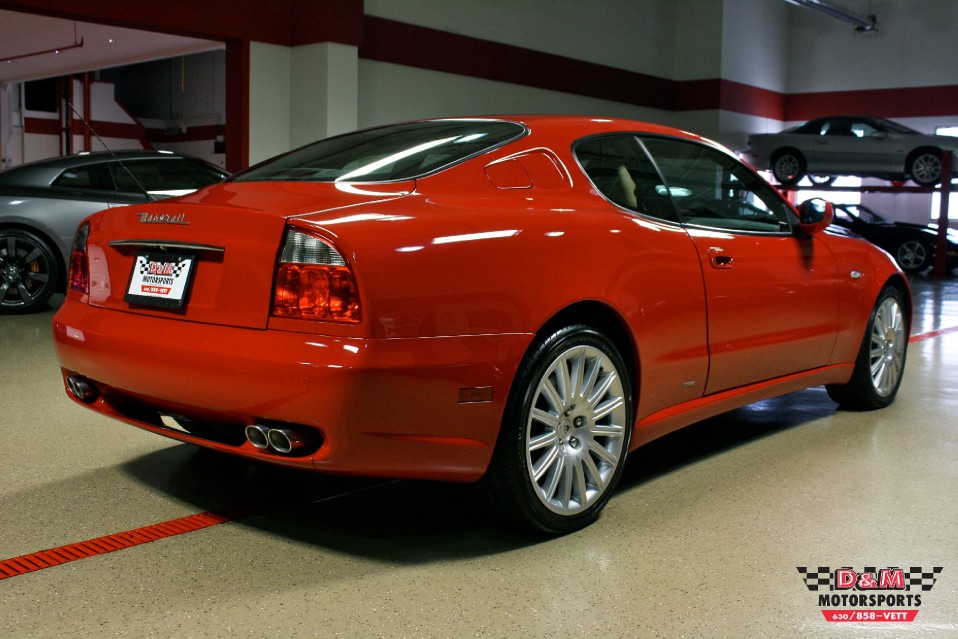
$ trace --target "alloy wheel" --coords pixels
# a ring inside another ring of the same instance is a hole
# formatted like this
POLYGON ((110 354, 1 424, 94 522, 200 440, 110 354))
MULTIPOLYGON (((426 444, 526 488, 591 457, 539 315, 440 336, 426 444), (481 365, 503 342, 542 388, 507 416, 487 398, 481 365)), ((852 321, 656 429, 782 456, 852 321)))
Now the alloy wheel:
POLYGON ((529 477, 536 496, 547 509, 559 515, 573 515, 587 509, 604 496, 625 456, 627 407, 622 378, 609 356, 594 346, 582 345, 563 351, 552 361, 539 381, 533 396, 526 429, 526 458, 529 477))
POLYGON ((895 255, 898 262, 902 269, 908 272, 916 272, 921 270, 928 265, 929 257, 929 252, 925 245, 921 242, 916 240, 909 240, 902 243, 897 250, 895 255))
POLYGON ((31 233, 15 229, 0 232, 0 309, 4 312, 22 312, 33 310, 47 300, 52 293, 55 285, 56 262, 52 252, 41 240, 31 233))
POLYGON ((907 341, 906 324, 899 302, 893 297, 886 297, 877 309, 871 331, 869 360, 872 384, 878 396, 886 397, 897 389, 903 370, 907 341))

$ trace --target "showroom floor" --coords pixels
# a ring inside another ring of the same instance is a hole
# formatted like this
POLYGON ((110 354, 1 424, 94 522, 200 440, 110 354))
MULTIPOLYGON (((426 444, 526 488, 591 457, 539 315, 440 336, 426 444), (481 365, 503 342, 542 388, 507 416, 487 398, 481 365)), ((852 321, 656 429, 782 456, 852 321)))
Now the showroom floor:
POLYGON ((735 637, 958 637, 958 419, 958 281, 914 280, 917 309, 907 372, 897 403, 885 410, 867 413, 839 412, 820 387, 724 414, 648 445, 631 456, 623 484, 596 525, 569 537, 547 540, 521 537, 489 525, 468 486, 314 476, 220 456, 122 425, 72 404, 62 389, 49 335, 52 310, 35 316, 0 316, 0 423, 0 637, 735 637), (797 567, 829 571, 841 568, 943 568, 931 590, 913 586, 907 594, 921 597, 891 608, 919 610, 914 622, 827 622, 817 592, 809 591, 797 567))

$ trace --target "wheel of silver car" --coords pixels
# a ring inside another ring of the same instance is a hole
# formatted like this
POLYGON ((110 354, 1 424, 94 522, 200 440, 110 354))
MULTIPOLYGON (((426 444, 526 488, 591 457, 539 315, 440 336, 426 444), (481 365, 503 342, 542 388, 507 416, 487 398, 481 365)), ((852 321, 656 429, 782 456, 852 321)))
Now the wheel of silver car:
POLYGON ((805 174, 805 162, 800 153, 791 149, 787 149, 776 152, 772 159, 772 172, 776 180, 782 184, 789 185, 793 185, 799 182, 805 174))
POLYGON ((933 149, 923 149, 914 153, 911 157, 907 167, 907 171, 913 181, 920 185, 924 186, 937 184, 941 180, 942 167, 942 163, 940 155, 938 151, 933 149))
POLYGON ((882 291, 871 314, 851 378, 847 384, 826 386, 827 391, 833 400, 849 408, 867 410, 885 407, 893 402, 898 391, 904 371, 908 340, 909 325, 901 292, 897 287, 889 286, 882 291))
POLYGON ((38 310, 50 297, 56 289, 58 266, 53 250, 37 235, 28 231, 19 229, 0 229, 0 313, 24 313, 38 310))
POLYGON ((922 271, 930 265, 931 259, 931 251, 929 246, 919 240, 911 239, 903 242, 899 245, 895 252, 895 258, 902 270, 909 273, 917 273, 922 271))
POLYGON ((623 470, 630 436, 632 407, 629 374, 618 351, 609 339, 594 329, 584 326, 571 326, 558 331, 539 343, 524 360, 508 403, 499 442, 488 477, 494 498, 502 513, 525 528, 553 534, 570 532, 591 523, 608 501, 623 470))

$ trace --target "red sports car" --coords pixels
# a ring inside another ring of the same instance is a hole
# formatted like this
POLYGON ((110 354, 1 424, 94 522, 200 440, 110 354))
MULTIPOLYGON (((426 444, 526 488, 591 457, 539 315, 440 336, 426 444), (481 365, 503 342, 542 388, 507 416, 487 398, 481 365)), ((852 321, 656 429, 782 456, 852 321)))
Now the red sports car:
POLYGON ((757 175, 716 143, 673 129, 628 120, 537 116, 430 120, 383 126, 327 139, 272 159, 189 196, 100 212, 83 222, 73 243, 68 297, 54 319, 56 349, 70 397, 94 410, 164 436, 249 458, 330 473, 482 482, 504 516, 527 528, 552 534, 572 531, 593 521, 611 496, 629 451, 674 429, 741 405, 823 383, 834 400, 851 407, 880 408, 893 402, 903 374, 912 302, 906 279, 887 255, 862 240, 824 233, 833 216, 830 205, 815 200, 795 209, 757 175))

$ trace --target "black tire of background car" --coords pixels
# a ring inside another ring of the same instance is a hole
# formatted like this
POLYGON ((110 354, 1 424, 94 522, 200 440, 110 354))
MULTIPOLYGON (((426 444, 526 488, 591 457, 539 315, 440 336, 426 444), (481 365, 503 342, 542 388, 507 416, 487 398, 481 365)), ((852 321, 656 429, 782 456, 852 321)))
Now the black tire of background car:
POLYGON ((32 232, 16 228, 0 228, 0 314, 27 313, 40 310, 58 288, 60 268, 54 252, 48 243, 32 232))
POLYGON ((844 408, 854 410, 872 410, 886 407, 894 402, 903 376, 907 357, 908 332, 909 328, 902 291, 894 285, 887 285, 881 292, 870 315, 851 377, 846 384, 826 386, 827 394, 836 402, 844 408), (873 365, 882 357, 887 357, 887 351, 901 348, 901 358, 896 367, 889 387, 883 390, 877 389, 873 374, 873 365), (901 314, 902 332, 889 341, 886 325, 896 312, 901 314))
POLYGON ((806 165, 804 158, 800 152, 794 149, 779 149, 772 155, 771 162, 771 167, 773 175, 778 182, 784 185, 793 185, 798 183, 805 175, 806 165))
POLYGON ((574 532, 594 522, 614 492, 624 468, 630 440, 634 410, 629 372, 615 345, 601 332, 587 325, 572 325, 557 330, 533 343, 518 369, 507 403, 495 451, 483 481, 486 495, 496 513, 505 523, 523 531, 549 535, 559 535, 574 532), (527 455, 530 432, 530 416, 536 401, 540 384, 548 375, 548 370, 570 350, 581 346, 597 350, 611 362, 612 372, 619 377, 624 399, 624 427, 620 451, 608 480, 601 492, 586 509, 572 514, 559 514, 547 508, 537 494, 538 487, 531 477, 527 455))
POLYGON ((931 265, 933 252, 931 245, 920 240, 916 239, 907 239, 899 244, 894 253, 895 259, 903 271, 910 274, 918 273, 926 269, 931 265))

